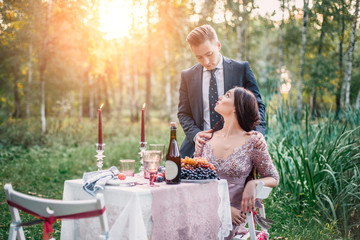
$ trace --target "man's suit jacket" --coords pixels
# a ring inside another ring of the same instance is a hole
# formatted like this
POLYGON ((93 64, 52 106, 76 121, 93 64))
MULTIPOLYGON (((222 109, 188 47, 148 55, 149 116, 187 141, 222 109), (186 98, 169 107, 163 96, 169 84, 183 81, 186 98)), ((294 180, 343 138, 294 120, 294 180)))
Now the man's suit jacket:
MULTIPOLYGON (((188 69, 181 72, 181 83, 179 93, 178 118, 186 136, 181 146, 180 151, 182 157, 188 156, 192 158, 195 148, 193 139, 198 132, 203 131, 203 107, 202 84, 203 65, 198 64, 188 69)), ((265 106, 262 102, 260 92, 256 81, 248 62, 239 62, 225 57, 223 58, 224 86, 224 93, 236 86, 243 87, 253 92, 257 99, 260 113, 260 123, 255 130, 261 132, 264 136, 265 132, 265 106)))

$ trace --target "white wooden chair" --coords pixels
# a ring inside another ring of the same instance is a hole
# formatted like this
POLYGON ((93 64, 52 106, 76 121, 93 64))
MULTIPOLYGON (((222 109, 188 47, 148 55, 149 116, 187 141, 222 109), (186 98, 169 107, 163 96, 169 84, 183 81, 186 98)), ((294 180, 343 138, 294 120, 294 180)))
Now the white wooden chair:
MULTIPOLYGON (((251 213, 247 213, 246 217, 247 217, 245 226, 246 225, 248 226, 248 230, 249 232, 243 236, 236 236, 232 239, 234 240, 245 240, 249 238, 251 239, 249 240, 256 240, 256 226, 254 223, 254 217, 252 211, 251 213)), ((260 182, 257 186, 256 189, 256 193, 255 198, 259 200, 261 202, 261 200, 268 198, 268 197, 272 190, 272 188, 264 186, 264 182, 260 182)), ((263 206, 262 202, 259 207, 259 212, 260 216, 264 218, 266 218, 264 204, 263 206)), ((262 227, 260 228, 265 231, 267 233, 266 229, 262 227)))
POLYGON ((48 199, 36 197, 21 193, 14 190, 10 184, 6 184, 4 187, 12 218, 12 222, 10 225, 9 240, 15 240, 17 238, 21 240, 25 240, 25 237, 18 209, 26 212, 43 219, 48 218, 65 218, 63 219, 85 218, 93 216, 98 216, 101 224, 101 233, 99 239, 103 240, 108 239, 109 228, 105 208, 104 199, 102 194, 97 194, 96 199, 86 200, 69 201, 48 199))

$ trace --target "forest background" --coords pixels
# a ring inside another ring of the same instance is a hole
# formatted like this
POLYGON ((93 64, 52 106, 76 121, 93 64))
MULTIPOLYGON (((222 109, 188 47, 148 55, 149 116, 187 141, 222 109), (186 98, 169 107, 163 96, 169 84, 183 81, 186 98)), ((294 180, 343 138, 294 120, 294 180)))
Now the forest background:
MULTIPOLYGON (((120 158, 138 159, 139 123, 142 105, 146 103, 146 135, 149 142, 168 144, 168 123, 177 119, 178 92, 181 71, 194 65, 196 61, 185 40, 188 33, 195 27, 202 24, 211 24, 217 31, 224 56, 249 62, 259 85, 267 111, 267 139, 270 153, 280 173, 281 181, 266 204, 268 214, 275 222, 270 231, 272 238, 305 239, 355 239, 360 236, 360 179, 359 166, 360 50, 358 45, 359 33, 359 0, 271 0, 147 0, 108 1, 84 0, 0 0, 0 140, 1 186, 11 181, 16 189, 36 195, 61 199, 64 179, 81 178, 83 171, 95 171, 94 156, 97 134, 97 109, 103 103, 104 137, 107 147, 105 166, 117 165, 120 158)), ((3 191, 1 199, 0 239, 7 237, 10 218, 3 191)), ((37 226, 26 231, 36 239, 42 229, 37 226)), ((184 136, 180 128, 177 136, 181 144, 184 136)), ((55 234, 59 234, 60 228, 58 224, 55 234)))

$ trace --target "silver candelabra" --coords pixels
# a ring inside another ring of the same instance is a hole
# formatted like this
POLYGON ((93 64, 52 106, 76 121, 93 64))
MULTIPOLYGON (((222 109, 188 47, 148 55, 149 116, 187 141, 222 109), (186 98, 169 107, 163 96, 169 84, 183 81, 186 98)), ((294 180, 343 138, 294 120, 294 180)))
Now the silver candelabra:
POLYGON ((96 145, 96 149, 97 155, 94 156, 97 158, 97 163, 98 171, 101 171, 103 166, 103 158, 105 158, 105 155, 103 155, 105 144, 103 143, 101 144, 97 143, 96 145))

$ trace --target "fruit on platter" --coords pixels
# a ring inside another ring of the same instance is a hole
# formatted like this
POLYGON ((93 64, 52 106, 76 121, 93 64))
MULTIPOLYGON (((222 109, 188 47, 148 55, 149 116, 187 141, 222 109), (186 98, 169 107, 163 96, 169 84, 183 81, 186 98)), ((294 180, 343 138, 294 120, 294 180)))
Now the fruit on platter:
POLYGON ((217 178, 217 174, 214 166, 210 163, 204 158, 193 158, 185 157, 187 158, 181 160, 181 179, 196 180, 215 179, 217 178))

